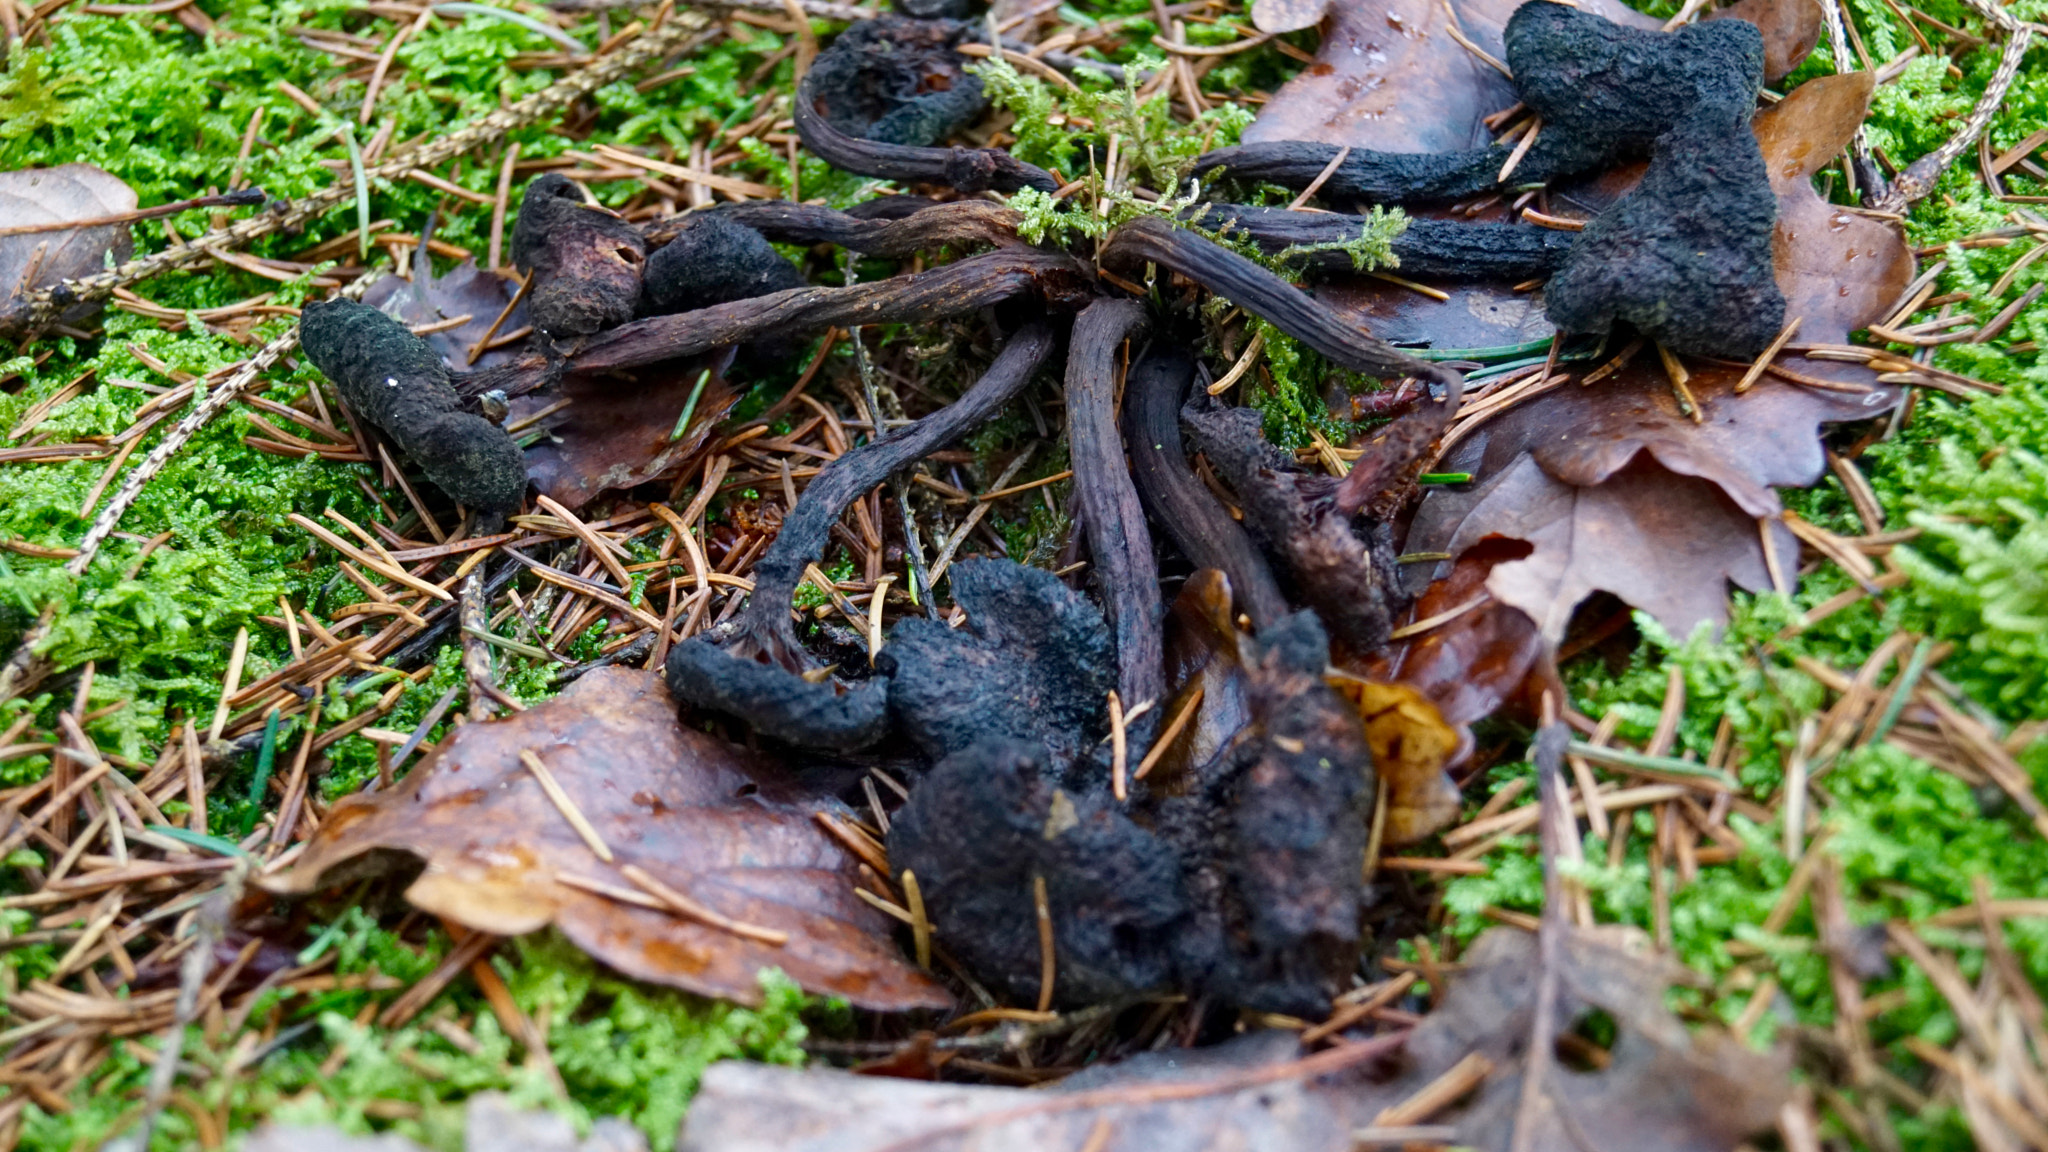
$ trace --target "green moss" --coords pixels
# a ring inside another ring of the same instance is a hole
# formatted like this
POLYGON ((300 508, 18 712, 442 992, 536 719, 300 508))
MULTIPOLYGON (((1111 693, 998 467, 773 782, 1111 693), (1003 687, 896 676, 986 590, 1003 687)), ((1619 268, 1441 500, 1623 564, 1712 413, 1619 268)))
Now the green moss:
MULTIPOLYGON (((551 934, 527 938, 493 961, 521 1009, 532 1019, 549 1019, 549 1054, 570 1096, 560 1097, 543 1068, 525 1059, 466 981, 427 1014, 468 1016, 478 1051, 464 1052, 423 1022, 392 1030, 359 1026, 350 1019, 369 994, 343 991, 309 999, 281 1023, 303 1032, 237 1077, 210 1076, 192 1091, 209 1110, 225 1104, 235 1130, 269 1120, 290 1125, 330 1124, 352 1133, 393 1131, 452 1152, 461 1149, 463 1101, 479 1091, 505 1091, 521 1106, 557 1111, 584 1129, 599 1115, 623 1116, 641 1128, 657 1152, 672 1149, 684 1110, 705 1069, 716 1060, 741 1058, 790 1065, 804 1063, 805 1014, 840 1019, 845 1010, 807 997, 777 970, 762 972, 763 1006, 753 1010, 621 980, 600 968, 567 942, 551 934), (348 1053, 331 1075, 321 1068, 338 1049, 348 1053)), ((24 1113, 23 1148, 55 1149, 94 1143, 133 1118, 151 1067, 128 1051, 117 1051, 73 1098, 74 1111, 54 1116, 31 1104, 24 1113)), ((338 921, 336 970, 346 974, 377 972, 410 982, 426 974, 445 955, 446 939, 437 935, 421 948, 405 943, 352 908, 338 921)), ((197 1147, 197 1134, 181 1109, 165 1113, 152 1147, 167 1150, 197 1147)), ((210 1048, 196 1026, 186 1044, 185 1056, 218 1073, 231 1053, 210 1048)), ((31 969, 20 957, 21 948, 4 960, 25 976, 31 969)), ((272 996, 256 1010, 259 1021, 278 997, 272 996)))

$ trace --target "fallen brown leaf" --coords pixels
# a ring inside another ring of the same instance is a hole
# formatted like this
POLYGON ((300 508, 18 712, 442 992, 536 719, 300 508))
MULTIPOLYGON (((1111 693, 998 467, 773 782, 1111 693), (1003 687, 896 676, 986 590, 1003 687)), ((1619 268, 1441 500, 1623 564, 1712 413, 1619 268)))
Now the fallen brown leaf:
MULTIPOLYGON (((110 252, 118 264, 132 255, 132 240, 128 223, 0 236, 0 337, 20 337, 27 317, 25 295, 61 282, 100 272, 110 252)), ((139 203, 135 191, 122 181, 92 164, 72 163, 53 168, 0 172, 0 220, 10 227, 83 221, 134 211, 139 203)), ((74 324, 98 311, 96 304, 80 304, 60 313, 59 321, 74 324)))
POLYGON ((884 917, 854 896, 857 863, 815 822, 815 814, 845 812, 836 801, 807 794, 785 769, 680 723, 658 674, 606 667, 592 672, 560 695, 507 719, 463 725, 391 791, 351 796, 339 801, 295 868, 266 882, 276 893, 299 896, 343 879, 392 870, 412 855, 426 864, 406 895, 418 907, 475 930, 510 936, 554 925, 580 947, 628 976, 742 1003, 759 1003, 758 972, 778 967, 810 993, 838 996, 876 1011, 947 1007, 952 999, 937 983, 904 960, 884 917), (662 884, 728 918, 788 935, 782 946, 589 891, 592 882, 626 894, 637 891, 626 869, 635 864, 662 884), (615 857, 601 861, 519 757, 534 753, 615 857))
POLYGON ((1266 34, 1281 34, 1313 27, 1323 19, 1330 6, 1330 0, 1255 0, 1252 6, 1252 17, 1255 27, 1266 34))
POLYGON ((512 401, 512 423, 552 408, 537 424, 547 434, 527 449, 529 479, 539 491, 575 510, 607 490, 622 490, 685 470, 740 396, 724 375, 734 350, 726 347, 641 371, 634 382, 577 374, 512 401), (690 413, 687 428, 678 428, 684 412, 690 413))
POLYGON ((410 279, 394 276, 383 276, 364 293, 364 302, 413 327, 432 326, 467 315, 468 319, 459 326, 428 332, 422 337, 454 372, 491 367, 511 360, 519 350, 517 343, 481 354, 473 366, 468 353, 496 325, 494 337, 512 335, 529 324, 524 301, 513 304, 518 295, 519 281, 495 272, 479 269, 473 260, 466 260, 440 276, 433 275, 426 262, 415 256, 415 275, 410 279))
POLYGON ((829 1069, 796 1070, 728 1060, 708 1068, 677 1143, 678 1152, 1042 1152, 1051 1149, 1103 1152, 1193 1152, 1258 1149, 1262 1152, 1350 1152, 1352 1134, 1334 1094, 1298 1073, 1287 1076, 1299 1048, 1291 1033, 1263 1032, 1208 1048, 1151 1053, 1074 1075, 1049 1091, 939 1084, 867 1077, 829 1069), (1261 1084, 1244 1081, 1280 1074, 1261 1084))
POLYGON ((1448 724, 1434 703, 1417 688, 1401 683, 1384 683, 1332 676, 1331 687, 1358 708, 1377 777, 1385 783, 1387 808, 1382 839, 1389 847, 1417 843, 1454 822, 1460 813, 1462 795, 1444 769, 1466 753, 1470 734, 1448 724))
MULTIPOLYGON (((1489 536, 1522 539, 1536 546, 1530 558, 1497 565, 1486 584, 1498 601, 1524 610, 1551 640, 1561 637, 1573 607, 1594 590, 1611 591, 1683 636, 1701 622, 1723 622, 1727 582, 1758 592, 1797 579, 1797 542, 1780 522, 1777 487, 1810 485, 1826 467, 1818 433, 1823 423, 1872 417, 1888 410, 1899 396, 1864 365, 1789 357, 1799 373, 1862 391, 1832 391, 1765 376, 1746 394, 1734 390, 1748 366, 1687 360, 1702 420, 1684 414, 1658 359, 1646 349, 1620 371, 1590 386, 1567 385, 1514 408, 1476 430, 1439 465, 1481 478, 1470 490, 1434 490, 1417 514, 1406 548, 1458 554, 1489 536)), ((1808 178, 1843 147, 1859 122, 1870 90, 1867 76, 1810 81, 1756 119, 1756 131, 1780 199, 1777 273, 1803 340, 1842 343, 1849 332, 1881 318, 1914 274, 1911 253, 1891 225, 1821 203, 1808 178)))
POLYGON ((1532 1027, 1539 951, 1536 937, 1517 929, 1493 929, 1473 942, 1438 1009, 1419 1025, 1405 1047, 1409 1067, 1396 1081, 1355 1098, 1354 1120, 1371 1123, 1386 1097, 1406 1099, 1473 1054, 1483 1057, 1492 1069, 1456 1116, 1428 1118, 1456 1124, 1459 1144, 1493 1152, 1514 1146, 1532 1152, 1582 1152, 1593 1149, 1639 1152, 1728 1152, 1744 1140, 1770 1130, 1790 1090, 1788 1052, 1757 1053, 1720 1031, 1691 1032, 1664 1004, 1669 986, 1694 979, 1686 969, 1650 953, 1639 932, 1616 927, 1573 929, 1559 925, 1557 1035, 1536 1040, 1553 1045, 1597 1012, 1611 1018, 1616 1040, 1608 1050, 1568 1041, 1548 1064, 1527 1143, 1514 1139, 1532 1027))

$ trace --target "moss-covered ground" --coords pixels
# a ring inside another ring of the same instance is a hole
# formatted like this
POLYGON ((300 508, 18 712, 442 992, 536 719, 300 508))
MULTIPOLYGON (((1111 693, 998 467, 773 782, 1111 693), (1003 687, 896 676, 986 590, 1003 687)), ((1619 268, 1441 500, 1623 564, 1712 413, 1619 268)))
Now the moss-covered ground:
MULTIPOLYGON (((1687 689, 1674 751, 1708 757, 1726 717, 1742 784, 1759 797, 1774 790, 1801 725, 1825 700, 1796 657, 1852 670, 1899 630, 1953 646, 1937 670, 2007 730, 2037 789, 2048 791, 2048 742, 2025 740, 2048 709, 2048 372, 2035 349, 2048 334, 2048 307, 2033 306, 1995 343, 1943 345, 1934 362, 2006 389, 1972 403, 1924 393, 1903 429, 1859 458, 1890 525, 1925 529, 1899 553, 1912 582, 1786 638, 1785 624, 1848 585, 1832 565, 1812 570, 1794 598, 1739 596, 1726 634, 1674 639, 1641 622, 1632 652, 1604 646, 1565 667, 1575 707, 1594 718, 1619 709, 1622 737, 1641 742, 1655 728, 1674 665, 1687 689)), ((563 943, 540 938, 495 959, 521 1008, 546 1019, 566 1103, 461 983, 428 1018, 393 1031, 361 1023, 372 990, 340 990, 251 1013, 262 1040, 187 1046, 212 1074, 163 1119, 158 1147, 191 1147, 270 1115, 399 1130, 453 1148, 456 1101, 486 1087, 589 1115, 625 1113, 664 1148, 701 1068, 724 1055, 800 1062, 806 1028, 841 1028, 844 1016, 772 980, 765 1009, 744 1011, 609 979, 563 943), (467 1045, 430 1024, 473 1019, 467 1045)), ((47 603, 59 605, 47 655, 63 671, 94 663, 86 728, 102 751, 147 764, 180 719, 212 716, 236 634, 248 631, 252 677, 290 659, 286 633, 264 621, 284 600, 315 613, 354 596, 335 566, 284 518, 335 509, 363 521, 375 511, 367 466, 267 455, 242 443, 255 428, 239 411, 209 427, 153 481, 89 574, 73 582, 55 560, 0 550, 0 649, 8 649, 47 603)), ((246 180, 288 200, 348 177, 335 129, 354 122, 366 88, 354 61, 309 47, 303 28, 387 39, 397 24, 352 2, 201 3, 217 30, 203 37, 167 14, 70 12, 9 52, 0 77, 0 170, 90 162, 129 182, 147 206, 223 187, 259 110, 246 180), (287 82, 319 102, 317 117, 284 91, 287 82)), ((2009 803, 1882 743, 1847 753, 1827 774, 1824 816, 1854 922, 1919 917, 1968 903, 1981 876, 1997 898, 2040 896, 2048 847, 2009 803)), ((1788 1015, 1764 1020, 1827 1026, 1835 1012, 1828 969, 1805 906, 1774 933, 1760 927, 1792 874, 1779 829, 1734 815, 1747 850, 1670 894, 1670 934, 1680 957, 1716 982, 1699 1006, 1732 1021, 1766 975, 1779 981, 1788 1015)), ((198 375, 240 360, 290 318, 227 332, 109 309, 95 340, 58 337, 0 352, 0 432, 81 376, 88 384, 35 427, 53 443, 121 433, 150 394, 123 381, 166 382, 158 365, 198 375)), ((556 46, 515 22, 473 17, 444 21, 407 40, 363 137, 402 141, 445 131, 547 84, 560 74, 522 59, 556 46)), ((642 92, 628 81, 598 91, 593 129, 604 141, 678 146, 756 116, 762 94, 789 90, 788 37, 737 21, 685 62, 692 70, 642 92)), ((1916 61, 1877 94, 1871 143, 1900 164, 1936 147, 1956 128, 1997 65, 1997 45, 1916 61)), ((54 550, 77 544, 104 461, 0 466, 0 540, 54 550)), ((21 1114, 24 1147, 92 1147, 134 1116, 148 1063, 120 1048, 59 1107, 30 1102, 21 1114)), ((414 980, 434 968, 448 944, 337 903, 328 922, 304 925, 305 960, 333 949, 336 974, 414 980)), ((1446 885, 1444 934, 1469 939, 1496 909, 1536 911, 1542 880, 1529 844, 1511 840, 1487 856, 1490 872, 1446 885)), ((1925 974, 1905 965, 1865 993, 1896 991, 1868 1024, 1883 1061, 1909 1075, 1908 1036, 1947 1046, 1959 1024, 1925 974)), ((1905 222, 1912 243, 1929 249, 2010 224, 2016 204, 1995 200, 1966 161, 1905 222)), ((370 215, 411 228, 439 209, 437 239, 483 254, 491 210, 415 182, 375 186, 370 215)), ((149 302, 190 312, 269 293, 291 306, 312 290, 221 265, 135 285, 149 302)), ((1600 919, 1652 927, 1647 815, 1615 867, 1598 852, 1581 874, 1600 919)), ((2048 260, 2031 263, 1992 302, 1989 289, 2045 235, 2000 246, 1950 249, 1938 292, 1968 292, 1988 312, 2048 279, 2048 260)), ((1989 133, 1995 153, 2048 123, 2048 57, 2035 50, 1989 133)), ((1233 57, 1203 78, 1210 93, 1271 89, 1300 64, 1271 47, 1233 57)), ((1891 1120, 1908 1148, 1968 1148, 1972 1138, 1956 1110, 1893 1108, 1891 1120)), ((0 708, 0 729, 48 730, 78 684, 75 670, 0 708)), ((1915 42, 1888 1, 1848 0, 1870 57, 1889 60, 1915 42)), ((380 724, 407 731, 461 674, 451 648, 380 724)), ((1832 478, 1787 500, 1815 524, 1861 533, 1849 497, 1832 478)), ((246 829, 257 815, 246 767, 213 785, 211 824, 246 829)), ((348 207, 295 234, 260 239, 253 253, 287 259, 356 226, 348 207)), ((1125 59, 1154 32, 1145 0, 1062 7, 1073 23, 1128 16, 1125 59)), ((997 526, 1019 558, 1066 528, 1050 501, 997 526)), ((2048 919, 2012 919, 2008 937, 2030 977, 2048 989, 2048 919)), ((337 743, 322 787, 340 795, 375 772, 368 740, 337 743)), ((749 140, 733 173, 782 188, 792 176, 783 151, 749 140)), ((46 943, 0 951, 10 988, 48 973, 59 947, 46 943)), ((806 196, 860 199, 860 183, 805 157, 798 178, 806 196)), ((580 146, 555 123, 513 131, 524 159, 551 157, 580 146)), ((1275 431, 1303 412, 1284 347, 1273 359, 1275 431)), ((136 227, 140 250, 208 227, 204 211, 136 227)), ((546 666, 503 665, 502 686, 529 701, 549 692, 546 666)), ((493 195, 496 163, 475 155, 443 174, 474 193, 493 195)), ((345 720, 391 686, 388 679, 327 702, 322 722, 345 720)), ((298 363, 271 374, 268 397, 286 404, 302 396, 311 368, 298 363)), ((0 759, 0 787, 32 781, 50 769, 45 754, 0 759)), ((1236 4, 1214 25, 1189 25, 1196 42, 1227 42, 1246 18, 1236 4)), ((1959 0, 1925 0, 1925 13, 1954 28, 1982 24, 1959 0)), ((1960 931, 1947 940, 1973 979, 1984 959, 1982 936, 1960 931)), ((1071 149, 1078 133, 1034 134, 1020 118, 1021 151, 1071 149)), ((1528 770, 1509 754, 1472 801, 1528 770)), ((2039 197, 2048 184, 2015 168, 2009 190, 2039 197)), ((595 183, 600 199, 624 204, 639 184, 595 183)), ((590 46, 628 15, 573 29, 590 46)), ((1793 80, 1831 71, 1824 47, 1793 80)), ((5 927, 27 932, 36 916, 11 909, 5 927)), ((2039 19, 2043 0, 2019 0, 2010 11, 2039 19)), ((1020 480, 1064 467, 1048 454, 1020 480)), ((9 867, 48 863, 25 848, 9 867)))

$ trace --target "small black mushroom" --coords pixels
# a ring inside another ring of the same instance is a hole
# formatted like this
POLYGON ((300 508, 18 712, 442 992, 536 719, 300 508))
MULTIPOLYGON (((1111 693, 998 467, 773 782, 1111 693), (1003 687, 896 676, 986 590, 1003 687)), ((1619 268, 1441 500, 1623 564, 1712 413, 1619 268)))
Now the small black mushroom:
POLYGON ((935 144, 965 124, 986 107, 980 80, 962 70, 954 47, 968 35, 968 27, 950 20, 918 20, 892 15, 861 22, 841 34, 800 81, 792 113, 797 131, 812 154, 845 171, 886 179, 944 184, 965 192, 1013 192, 1028 185, 1051 193, 1060 185, 1050 173, 1016 159, 1003 149, 938 148, 935 144))
POLYGON ((1563 332, 1606 333, 1617 320, 1679 352, 1752 358, 1763 351, 1783 325, 1787 303, 1774 278, 1772 240, 1778 208, 1757 142, 1746 122, 1725 116, 1690 119, 1660 139, 1640 186, 1588 224, 1546 290, 1546 313, 1563 332))
POLYGON ((1138 825, 1102 790, 1070 791, 1055 783, 1044 747, 1027 741, 992 738, 951 755, 925 776, 891 822, 888 843, 891 866, 915 873, 937 940, 979 978, 1020 1003, 1037 1000, 1044 976, 1035 888, 1043 882, 1055 956, 1053 1003, 1080 1006, 1175 986, 1174 946, 1186 929, 1190 909, 1179 858, 1171 846, 1138 825))
POLYGON ((672 648, 666 664, 667 683, 679 702, 731 715, 762 733, 791 744, 839 752, 857 751, 881 739, 888 727, 888 689, 884 678, 838 684, 801 645, 790 622, 790 603, 807 567, 822 553, 832 525, 858 499, 897 472, 978 426, 1024 388, 1056 343, 1050 326, 1035 322, 1014 333, 987 372, 953 404, 836 458, 813 479, 754 568, 755 587, 745 610, 730 622, 672 648))
POLYGON ((797 267, 755 230, 717 214, 699 212, 686 216, 669 241, 648 257, 642 289, 645 314, 664 314, 686 311, 803 286, 805 282, 797 267))
POLYGON ((897 623, 876 664, 891 679, 890 707, 900 727, 935 761, 995 736, 1044 746, 1053 768, 1062 770, 1092 751, 1105 729, 1106 693, 1116 685, 1115 649, 1101 610, 1049 572, 1008 561, 965 560, 948 569, 953 601, 966 611, 968 622, 958 630, 927 618, 911 617, 897 623))
POLYGON ((511 253, 514 264, 534 280, 526 303, 535 330, 557 339, 588 335, 633 319, 641 293, 647 245, 640 231, 608 210, 586 204, 576 186, 562 175, 550 173, 533 180, 522 199, 512 238, 511 253))
POLYGON ((312 362, 332 381, 350 410, 386 436, 456 503, 496 516, 519 508, 527 481, 524 455, 505 429, 466 409, 452 385, 449 370, 426 342, 380 311, 352 300, 307 303, 300 316, 300 341, 312 362))

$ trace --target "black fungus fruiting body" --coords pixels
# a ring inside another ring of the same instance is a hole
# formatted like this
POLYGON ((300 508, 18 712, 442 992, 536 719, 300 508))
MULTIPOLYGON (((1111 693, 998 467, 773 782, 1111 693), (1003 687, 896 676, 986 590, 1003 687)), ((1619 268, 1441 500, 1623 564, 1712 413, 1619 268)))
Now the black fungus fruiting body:
POLYGON ((1035 883, 1043 879, 1055 951, 1054 1004, 1080 1006, 1176 986, 1172 943, 1184 934, 1189 908, 1176 852, 1133 821, 1102 791, 1071 792, 1055 784, 1042 745, 1001 739, 979 743, 950 756, 928 773, 892 820, 887 842, 892 867, 914 872, 937 939, 972 972, 1016 1002, 1036 1001, 1043 978, 1035 883))
POLYGON ((1452 368, 1418 359, 1362 331, 1360 327, 1257 263, 1194 232, 1157 217, 1140 217, 1121 226, 1099 255, 1104 265, 1134 267, 1149 261, 1178 272, 1217 295, 1263 319, 1341 366, 1380 376, 1410 376, 1455 388, 1463 378, 1452 368))
POLYGON ((1116 415, 1116 379, 1121 347, 1126 339, 1142 336, 1150 324, 1144 307, 1132 300, 1101 300, 1082 312, 1073 327, 1066 376, 1067 430, 1076 497, 1092 563, 1094 581, 1105 604, 1116 643, 1119 694, 1126 709, 1151 700, 1155 706, 1128 734, 1141 755, 1156 728, 1158 703, 1164 699, 1162 604, 1158 588, 1158 568, 1141 502, 1131 478, 1116 415))
POLYGON ((1546 0, 1529 0, 1511 15, 1504 33, 1507 60, 1523 103, 1543 119, 1542 139, 1553 136, 1606 146, 1604 157, 1620 154, 1639 155, 1670 128, 1702 114, 1719 117, 1740 114, 1745 124, 1763 82, 1764 51, 1761 31, 1746 20, 1729 20, 1692 24, 1670 33, 1631 28, 1546 0))
MULTIPOLYGON (((1575 240, 1574 233, 1525 225, 1460 223, 1411 217, 1405 230, 1389 245, 1403 274, 1461 280, 1519 280, 1551 274, 1563 263, 1575 240)), ((1211 204, 1187 213, 1195 227, 1251 240, 1270 256, 1288 253, 1286 265, 1314 271, 1348 273, 1358 269, 1352 254, 1340 248, 1325 247, 1359 240, 1365 223, 1360 218, 1336 213, 1311 213, 1228 204, 1211 204)))
MULTIPOLYGON (((1696 112, 1751 108, 1763 80, 1762 34, 1746 20, 1726 20, 1690 25, 1670 34, 1626 27, 1551 0, 1531 0, 1512 13, 1504 33, 1507 60, 1521 101, 1543 120, 1540 132, 1508 176, 1512 185, 1540 183, 1591 171, 1614 159, 1644 153, 1656 138, 1696 112)), ((1514 146, 1500 146, 1436 155, 1352 149, 1322 185, 1320 195, 1336 202, 1427 203, 1463 199, 1495 190, 1514 146)), ((1304 142, 1275 142, 1222 148, 1197 160, 1196 175, 1224 169, 1232 180, 1307 188, 1339 154, 1338 145, 1304 142)))
POLYGON ((821 554, 832 526, 853 502, 897 472, 978 426, 1022 390, 1057 342, 1049 325, 1030 324, 1013 334, 986 373, 951 405, 836 458, 812 480, 753 569, 754 589, 746 609, 734 620, 672 648, 665 667, 669 690, 682 703, 731 715, 757 731, 790 744, 840 752, 854 751, 879 741, 888 728, 888 687, 881 677, 843 686, 828 676, 814 681, 803 677, 816 664, 799 643, 789 620, 789 604, 807 566, 821 554))
POLYGON ((313 363, 332 381, 351 411, 384 434, 455 502, 486 513, 501 514, 519 508, 526 488, 525 459, 506 430, 463 408, 444 363, 423 340, 380 311, 352 300, 307 303, 300 317, 300 342, 313 363))
POLYGON ((1193 443, 1238 498, 1245 514, 1245 526, 1282 564, 1297 599, 1316 606, 1334 636, 1359 655, 1371 654, 1387 643, 1399 589, 1390 538, 1382 531, 1363 539, 1352 529, 1351 518, 1339 505, 1339 481, 1298 471, 1291 456, 1266 442, 1257 410, 1222 406, 1198 393, 1181 413, 1193 443))
POLYGON ((957 131, 985 109, 986 103, 980 78, 964 71, 956 47, 971 31, 967 25, 953 21, 887 15, 853 24, 816 58, 804 81, 814 107, 842 133, 881 144, 929 146, 957 131))
POLYGON ((1038 741, 997 736, 952 752, 923 778, 893 819, 888 842, 891 865, 915 872, 938 940, 984 982, 1024 1001, 1036 997, 1043 974, 1033 886, 1043 879, 1055 953, 1055 1003, 1073 1006, 1174 987, 1225 1005, 1308 1015, 1326 1005, 1358 963, 1367 802, 1374 789, 1369 757, 1356 713, 1323 682, 1328 643, 1312 611, 1279 619, 1256 639, 1244 638, 1244 687, 1252 717, 1242 736, 1196 772, 1189 792, 1120 805, 1103 789, 1100 761, 1079 772, 1061 771, 1038 741))
POLYGON ((805 281, 794 263, 777 251, 759 232, 715 213, 692 213, 676 229, 671 239, 647 259, 642 289, 644 314, 665 314, 712 306, 803 286, 805 281))
POLYGON ((557 339, 588 335, 633 319, 641 293, 647 247, 639 229, 606 210, 586 205, 574 183, 552 172, 535 179, 523 196, 513 233, 511 251, 514 264, 533 279, 526 304, 535 330, 557 339))
POLYGON ((1562 332, 1606 334, 1617 320, 1679 352, 1751 358, 1765 350, 1783 324, 1787 303, 1774 278, 1772 240, 1778 207, 1757 142, 1744 122, 1730 124, 1701 117, 1679 126, 1660 139, 1641 184, 1617 204, 1590 222, 1546 290, 1546 313, 1562 332))
POLYGON ((921 20, 963 20, 973 13, 974 7, 972 0, 895 0, 893 7, 903 15, 921 20))
MULTIPOLYGON (((938 204, 916 197, 894 197, 899 203, 864 212, 841 212, 823 206, 766 200, 751 200, 726 204, 691 214, 685 221, 708 216, 722 218, 746 226, 772 241, 802 244, 829 244, 872 256, 898 257, 948 246, 1020 244, 1016 235, 1017 213, 1005 206, 983 200, 964 200, 938 204)), ((664 238, 671 228, 666 221, 656 227, 664 238)), ((870 208, 871 201, 856 208, 870 208)))
POLYGON ((926 617, 908 617, 897 623, 877 660, 877 668, 889 677, 891 712, 900 727, 936 762, 991 737, 1036 744, 1048 751, 1050 768, 1061 771, 1091 751, 1103 731, 1106 693, 1117 684, 1114 648, 1101 611, 1049 572, 1006 561, 965 560, 948 569, 953 600, 967 613, 968 622, 958 630, 926 617))
MULTIPOLYGON (((1191 842, 1162 831, 1182 845, 1188 886, 1200 912, 1179 957, 1184 981, 1231 1005, 1311 1016, 1343 988, 1359 959, 1364 856, 1374 776, 1359 716, 1324 681, 1330 645, 1314 611, 1296 612, 1243 641, 1248 697, 1254 722, 1215 764, 1199 772, 1209 782, 1200 808, 1208 828, 1191 842)), ((1166 828, 1177 830, 1178 822, 1169 814, 1166 828)))
POLYGON ((1002 149, 943 148, 933 145, 965 123, 985 106, 979 79, 961 70, 955 47, 969 32, 964 24, 887 16, 854 25, 821 54, 800 82, 792 111, 797 131, 812 154, 845 171, 884 179, 944 184, 965 192, 1013 192, 1028 186, 1051 192, 1060 186, 1050 173, 1015 159, 1002 149))
POLYGON ((1288 613, 1286 601, 1269 567, 1243 527, 1228 512, 1189 466, 1182 442, 1179 411, 1196 372, 1192 354, 1179 347, 1157 348, 1131 367, 1125 384, 1124 427, 1133 477, 1145 509, 1197 568, 1217 568, 1227 575, 1236 601, 1256 627, 1264 627, 1288 613))

